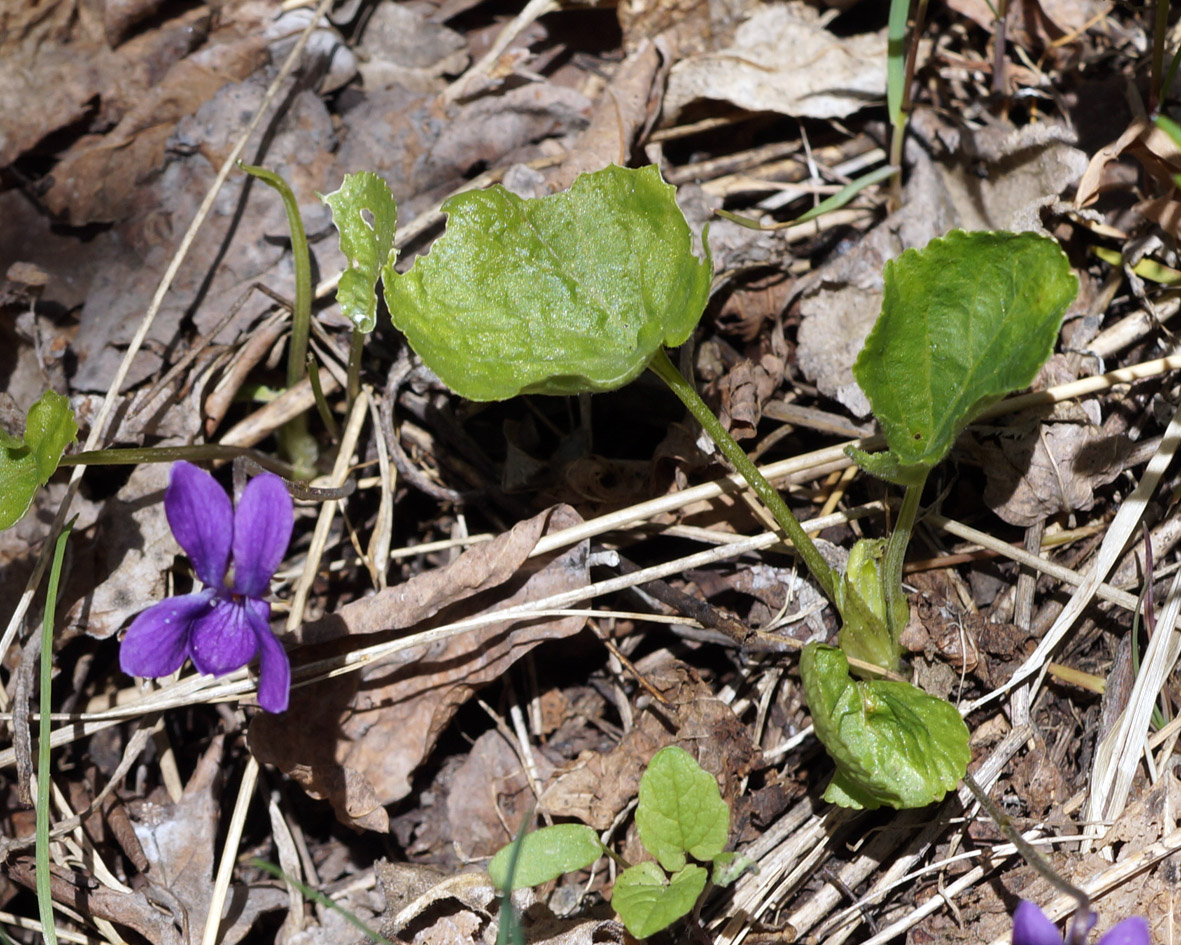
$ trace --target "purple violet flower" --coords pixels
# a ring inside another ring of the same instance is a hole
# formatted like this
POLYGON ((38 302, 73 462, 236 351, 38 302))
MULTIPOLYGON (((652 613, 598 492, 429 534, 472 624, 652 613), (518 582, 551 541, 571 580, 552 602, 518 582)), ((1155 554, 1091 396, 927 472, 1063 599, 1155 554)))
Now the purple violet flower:
POLYGON ((137 615, 121 643, 120 664, 124 672, 139 677, 169 676, 181 667, 187 655, 200 673, 218 676, 236 670, 260 655, 258 702, 263 709, 275 713, 287 710, 291 671, 286 651, 270 629, 269 581, 286 553, 293 528, 293 503, 280 477, 267 472, 257 476, 246 485, 236 509, 210 473, 182 460, 174 464, 165 497, 165 511, 174 536, 191 561, 198 577, 205 586, 201 591, 164 600, 137 615), (232 577, 227 581, 232 551, 232 577))
MULTIPOLYGON (((1054 923, 1034 903, 1022 900, 1019 904, 1013 916, 1013 945, 1063 945, 1064 939, 1054 923)), ((1148 923, 1143 917, 1133 916, 1120 922, 1100 938, 1097 945, 1150 945, 1148 923)), ((1092 913, 1087 929, 1093 925, 1095 918, 1092 913)))

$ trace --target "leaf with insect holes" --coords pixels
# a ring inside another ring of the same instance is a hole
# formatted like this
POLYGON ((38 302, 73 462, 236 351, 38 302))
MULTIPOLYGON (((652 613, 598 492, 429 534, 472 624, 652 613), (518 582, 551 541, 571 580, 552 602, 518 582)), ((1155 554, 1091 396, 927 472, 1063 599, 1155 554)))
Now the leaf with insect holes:
POLYGON ((848 660, 840 649, 809 642, 801 654, 800 673, 816 734, 836 764, 836 772, 823 798, 842 807, 874 809, 885 805, 897 809, 924 807, 941 799, 961 781, 971 757, 968 731, 956 708, 908 683, 884 680, 858 681, 850 677, 848 660))
MULTIPOLYGON (((604 849, 593 828, 582 824, 560 824, 541 828, 526 834, 522 839, 511 883, 514 890, 539 885, 564 874, 585 868, 603 855, 604 849)), ((497 888, 507 889, 513 844, 509 844, 497 852, 488 865, 488 871, 497 888)))
POLYGON ((1032 233, 954 231, 920 249, 907 251, 885 265, 882 311, 853 367, 855 378, 867 396, 886 437, 889 452, 870 455, 850 448, 849 453, 867 472, 907 486, 921 483, 930 469, 942 460, 963 428, 984 409, 1011 391, 1027 386, 1052 351, 1064 314, 1077 293, 1078 283, 1060 246, 1052 239, 1032 233))
POLYGON ((442 208, 448 217, 446 232, 402 275, 389 263, 383 270, 384 293, 392 318, 425 363, 457 394, 476 401, 503 400, 522 393, 569 394, 617 389, 640 375, 659 346, 678 346, 686 340, 702 315, 711 280, 711 261, 693 256, 691 231, 674 199, 674 188, 663 182, 655 166, 635 170, 613 166, 579 177, 568 191, 526 201, 499 186, 462 193, 447 200, 442 208))
POLYGON ((46 483, 56 470, 64 450, 76 438, 77 426, 67 398, 52 391, 46 391, 28 410, 23 438, 4 432, 0 442, 0 531, 19 522, 29 507, 38 488, 46 483))
POLYGON ((339 190, 320 198, 332 211, 333 221, 340 234, 340 247, 349 265, 341 275, 337 290, 337 299, 342 311, 360 331, 367 333, 375 328, 377 303, 376 284, 384 265, 393 265, 394 250, 393 246, 397 221, 397 205, 386 182, 377 174, 365 171, 346 175, 339 190))
POLYGON ((612 894, 611 904, 630 933, 637 938, 646 938, 664 929, 690 912, 704 890, 708 877, 707 871, 702 867, 690 864, 668 878, 656 863, 645 861, 628 868, 616 880, 612 894))
POLYGON ((677 746, 666 746, 653 756, 640 781, 636 823, 641 842, 666 870, 673 872, 684 868, 687 854, 701 861, 711 861, 723 851, 729 837, 730 809, 722 798, 715 777, 703 769, 689 753, 677 746))

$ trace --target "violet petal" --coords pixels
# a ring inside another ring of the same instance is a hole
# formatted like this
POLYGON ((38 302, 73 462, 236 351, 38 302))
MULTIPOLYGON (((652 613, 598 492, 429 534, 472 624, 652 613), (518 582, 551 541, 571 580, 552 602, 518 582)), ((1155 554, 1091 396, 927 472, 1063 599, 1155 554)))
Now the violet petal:
POLYGON ((1012 941, 1013 945, 1063 945, 1063 938, 1055 925, 1034 903, 1022 900, 1019 904, 1013 916, 1013 930, 1012 941))
POLYGON ((1141 916, 1133 916, 1122 921, 1112 928, 1099 939, 1098 945, 1150 945, 1148 922, 1141 916))
POLYGON ((272 576, 286 553, 293 529, 293 503, 281 479, 272 473, 264 473, 253 478, 244 489, 235 513, 233 532, 234 590, 241 594, 256 598, 265 596, 272 576))
POLYGON ((288 707, 291 672, 288 656, 285 649, 279 640, 272 632, 269 625, 269 603, 252 599, 248 604, 248 618, 258 641, 260 661, 258 696, 259 705, 266 711, 274 713, 284 712, 288 707))
POLYGON ((189 637, 189 655, 199 672, 217 676, 233 671, 249 663, 257 651, 256 635, 251 629, 243 603, 225 598, 219 598, 209 613, 194 621, 189 637))
POLYGON ((230 499, 209 473, 185 461, 178 461, 173 465, 169 485, 165 494, 165 509, 171 529, 177 541, 188 556, 199 579, 207 586, 222 588, 228 563, 233 531, 234 512, 230 499))
POLYGON ((151 678, 172 675, 183 663, 186 656, 189 633, 194 620, 209 609, 209 604, 215 592, 210 589, 198 593, 169 598, 141 612, 133 621, 120 646, 120 666, 127 675, 151 678))

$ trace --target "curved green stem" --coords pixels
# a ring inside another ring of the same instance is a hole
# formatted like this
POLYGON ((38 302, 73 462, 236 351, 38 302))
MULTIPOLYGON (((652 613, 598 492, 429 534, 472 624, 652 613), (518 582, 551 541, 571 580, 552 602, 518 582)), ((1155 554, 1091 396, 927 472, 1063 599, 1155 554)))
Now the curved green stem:
POLYGON ((86 451, 62 457, 58 465, 64 466, 85 465, 137 465, 141 463, 173 462, 179 460, 204 461, 233 460, 239 457, 249 458, 262 467, 289 478, 295 478, 292 466, 251 448, 218 444, 194 444, 189 446, 125 448, 86 451))
POLYGON ((305 231, 295 196, 288 184, 277 174, 265 168, 247 165, 239 160, 238 165, 241 170, 261 180, 278 192, 283 202, 289 225, 292 248, 296 288, 292 314, 292 334, 287 365, 287 386, 292 387, 301 380, 304 374, 310 333, 310 322, 312 295, 310 255, 305 231))
POLYGON ((661 378, 678 397, 738 472, 745 479, 771 512, 777 522, 784 531, 827 596, 836 603, 837 572, 829 566, 777 491, 766 479, 669 359, 665 350, 660 348, 647 366, 661 378))
MULTIPOLYGON (((238 162, 239 169, 265 182, 280 194, 283 202, 289 225, 296 285, 292 314, 292 332, 287 365, 287 385, 290 389, 304 377, 310 332, 312 293, 310 257, 306 235, 296 198, 288 184, 278 175, 267 169, 238 162)), ((306 415, 301 414, 288 422, 278 433, 282 449, 302 474, 313 475, 319 451, 315 440, 309 433, 306 415)))
POLYGON ((360 391, 360 371, 362 356, 366 335, 360 328, 354 328, 352 332, 349 355, 347 379, 347 401, 350 409, 360 391))
POLYGON ((990 798, 979 783, 969 773, 963 775, 964 783, 1007 838, 1016 848, 1025 861, 1057 890, 1074 899, 1077 905, 1073 925, 1077 923, 1081 933, 1076 939, 1073 926, 1067 942, 1084 941, 1093 919, 1090 918, 1090 899, 1085 891, 1071 883, 1055 871, 1041 854, 1023 837, 1010 820, 990 798))
POLYGON ((907 487, 898 515, 897 520, 889 538, 881 575, 888 627, 892 640, 896 643, 904 627, 895 626, 894 616, 897 612, 897 605, 902 595, 902 575, 905 556, 915 522, 925 479, 924 482, 907 487))

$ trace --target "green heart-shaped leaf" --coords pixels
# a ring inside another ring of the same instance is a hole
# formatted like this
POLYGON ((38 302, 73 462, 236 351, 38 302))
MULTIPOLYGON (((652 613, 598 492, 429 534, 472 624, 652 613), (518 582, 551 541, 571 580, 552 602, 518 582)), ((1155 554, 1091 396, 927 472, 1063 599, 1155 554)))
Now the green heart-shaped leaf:
POLYGON ((641 843, 670 873, 682 869, 686 863, 686 853, 701 861, 710 861, 722 852, 728 840, 730 809, 722 798, 715 777, 703 769, 689 753, 677 746, 667 746, 654 755, 640 781, 636 823, 641 843))
MULTIPOLYGON (((521 840, 514 873, 511 878, 512 890, 535 886, 590 865, 603 854, 603 847, 593 829, 584 824, 561 824, 541 828, 526 834, 521 840)), ((508 889, 508 872, 514 844, 509 844, 497 852, 489 863, 487 869, 496 886, 501 889, 508 889)))
POLYGON ((65 448, 76 438, 77 426, 67 398, 52 391, 47 391, 29 408, 23 439, 6 433, 0 443, 0 530, 10 527, 24 516, 38 488, 46 483, 56 470, 65 448))
POLYGON ((1077 281, 1061 248, 1054 240, 1032 233, 954 231, 919 250, 909 250, 885 265, 882 311, 854 366, 854 376, 868 398, 886 436, 889 453, 870 457, 863 453, 850 454, 869 472, 900 484, 916 484, 945 456, 959 433, 979 412, 1008 393, 1028 385, 1052 351, 1065 312, 1077 293, 1077 281))
POLYGON ((844 807, 874 809, 884 805, 898 809, 923 807, 940 799, 962 779, 970 759, 969 732, 955 707, 907 683, 881 680, 857 681, 850 678, 848 662, 842 650, 810 642, 804 649, 800 661, 800 671, 816 734, 836 764, 836 772, 823 798, 844 807))
POLYGON ((386 182, 374 172, 347 174, 339 190, 320 198, 331 209, 334 223, 340 233, 340 247, 348 262, 348 267, 341 275, 337 290, 337 299, 342 311, 360 331, 367 333, 375 328, 377 299, 376 284, 383 267, 393 262, 395 233, 397 221, 397 205, 386 182))
POLYGON ((690 912, 705 887, 708 876, 706 869, 696 865, 690 865, 679 871, 669 881, 654 862, 645 861, 628 868, 617 878, 610 902, 629 932, 637 938, 645 938, 662 930, 690 912))
POLYGON ((711 276, 711 261, 693 256, 691 232, 674 198, 674 187, 664 183, 655 167, 632 170, 613 166, 578 178, 568 192, 525 201, 499 186, 455 195, 442 206, 448 217, 447 230, 406 274, 398 274, 390 263, 382 270, 385 297, 394 322, 426 364, 454 391, 474 401, 502 400, 523 393, 567 394, 611 390, 637 377, 659 346, 678 346, 688 338, 705 307, 711 276))

